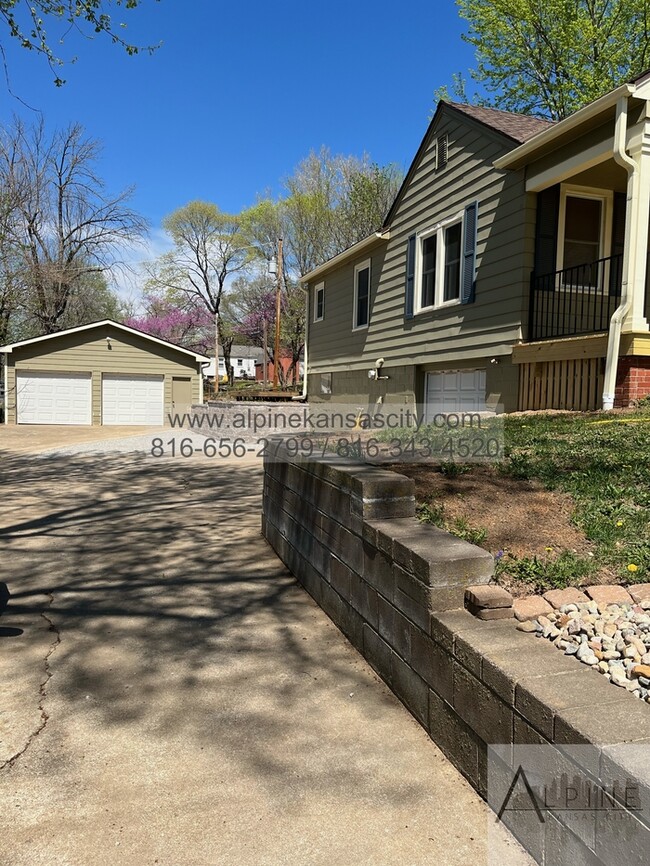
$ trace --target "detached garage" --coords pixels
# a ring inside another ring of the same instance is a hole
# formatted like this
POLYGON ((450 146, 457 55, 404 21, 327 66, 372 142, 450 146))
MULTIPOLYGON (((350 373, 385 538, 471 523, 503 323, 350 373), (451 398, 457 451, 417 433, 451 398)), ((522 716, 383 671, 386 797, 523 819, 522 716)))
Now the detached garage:
POLYGON ((121 425, 163 426, 169 413, 187 412, 191 404, 203 402, 202 365, 210 361, 207 357, 109 320, 105 320, 65 331, 0 347, 5 359, 5 422, 24 424, 121 425))

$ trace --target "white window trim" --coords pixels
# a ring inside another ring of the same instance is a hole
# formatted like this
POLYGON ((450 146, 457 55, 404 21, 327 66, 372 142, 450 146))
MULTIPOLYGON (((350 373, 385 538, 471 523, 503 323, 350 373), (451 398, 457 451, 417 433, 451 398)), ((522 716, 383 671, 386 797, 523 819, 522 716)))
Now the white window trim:
POLYGON ((444 281, 446 250, 444 242, 444 231, 456 223, 461 223, 461 281, 462 279, 462 251, 464 247, 464 210, 452 216, 417 234, 416 251, 414 314, 416 315, 450 307, 461 304, 462 285, 459 285, 459 297, 445 302, 440 300, 444 294, 444 281), (436 284, 434 288, 434 305, 421 306, 422 288, 422 276, 423 258, 422 251, 423 241, 435 234, 438 236, 437 247, 436 278, 436 284))
POLYGON ((352 329, 354 331, 363 330, 368 328, 370 319, 371 272, 371 259, 369 258, 354 266, 354 293, 353 306, 352 329), (362 325, 357 324, 358 283, 358 273, 368 268, 368 322, 362 325))
POLYGON ((318 322, 323 321, 324 317, 324 310, 325 306, 324 302, 325 290, 325 282, 320 282, 314 286, 313 298, 314 306, 313 321, 318 322), (322 290, 323 296, 323 315, 318 316, 318 295, 322 290))
POLYGON ((613 221, 613 191, 609 190, 566 184, 561 184, 560 193, 560 203, 558 225, 558 234, 556 264, 556 272, 564 269, 564 250, 566 222, 566 197, 575 197, 601 201, 603 205, 601 219, 600 247, 598 259, 608 258, 611 254, 611 245, 613 221))

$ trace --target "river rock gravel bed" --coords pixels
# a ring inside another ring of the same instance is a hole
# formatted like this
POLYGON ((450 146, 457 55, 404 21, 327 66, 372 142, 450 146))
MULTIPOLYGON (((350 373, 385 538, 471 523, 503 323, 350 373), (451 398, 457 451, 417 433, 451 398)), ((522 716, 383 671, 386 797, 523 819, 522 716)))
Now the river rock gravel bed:
POLYGON ((554 647, 568 655, 575 655, 580 662, 600 672, 613 684, 626 690, 643 701, 650 703, 650 599, 634 604, 628 603, 600 605, 593 600, 585 603, 566 604, 551 613, 518 624, 518 629, 552 641, 554 647))

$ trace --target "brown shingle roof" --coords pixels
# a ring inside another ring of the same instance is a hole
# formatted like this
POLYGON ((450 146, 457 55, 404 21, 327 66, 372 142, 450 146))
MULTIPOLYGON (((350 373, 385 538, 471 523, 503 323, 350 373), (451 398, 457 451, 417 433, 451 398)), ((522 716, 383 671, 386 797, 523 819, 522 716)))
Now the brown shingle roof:
POLYGON ((457 103, 447 103, 454 109, 473 118, 478 121, 506 135, 518 143, 523 143, 537 134, 553 125, 553 121, 526 115, 513 113, 490 108, 457 103))

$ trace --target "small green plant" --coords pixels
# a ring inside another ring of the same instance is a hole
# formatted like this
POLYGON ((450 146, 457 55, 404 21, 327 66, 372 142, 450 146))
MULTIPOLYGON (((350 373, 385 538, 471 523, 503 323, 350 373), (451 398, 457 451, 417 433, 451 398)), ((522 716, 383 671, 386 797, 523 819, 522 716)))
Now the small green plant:
POLYGON ((480 545, 486 540, 487 532, 484 528, 471 527, 465 518, 460 517, 455 519, 452 523, 448 523, 445 519, 444 506, 440 503, 434 503, 430 501, 426 501, 416 504, 416 515, 420 521, 443 529, 453 535, 476 545, 480 545))
POLYGON ((585 558, 571 551, 564 550, 555 558, 545 558, 536 556, 528 557, 518 557, 511 553, 496 557, 495 577, 502 582, 504 577, 508 577, 517 581, 529 585, 533 591, 542 592, 551 589, 559 589, 580 584, 594 571, 594 563, 592 558, 585 558))
POLYGON ((479 527, 471 527, 465 518, 457 518, 452 525, 447 527, 448 531, 452 534, 471 543, 479 546, 484 543, 487 536, 487 529, 479 527))
POLYGON ((416 515, 419 520, 425 523, 437 526, 443 528, 445 527, 444 514, 444 506, 439 503, 425 502, 417 503, 416 510, 416 515))
POLYGON ((456 477, 467 473, 471 471, 472 467, 471 465, 452 461, 447 461, 440 463, 440 473, 449 477, 456 477))

